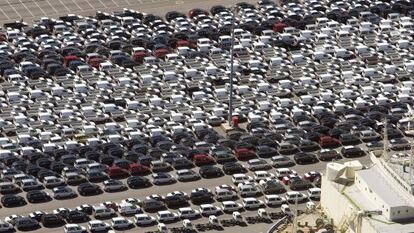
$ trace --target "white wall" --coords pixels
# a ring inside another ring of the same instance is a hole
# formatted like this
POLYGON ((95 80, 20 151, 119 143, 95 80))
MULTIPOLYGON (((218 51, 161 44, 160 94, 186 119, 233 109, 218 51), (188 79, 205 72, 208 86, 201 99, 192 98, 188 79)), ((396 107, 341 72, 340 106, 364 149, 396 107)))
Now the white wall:
POLYGON ((342 219, 345 214, 349 216, 352 212, 352 204, 347 200, 345 196, 341 194, 338 188, 338 186, 340 190, 343 187, 340 185, 330 181, 324 176, 322 179, 322 183, 321 188, 322 189, 321 196, 321 205, 324 211, 329 217, 333 219, 334 225, 337 225, 342 219))

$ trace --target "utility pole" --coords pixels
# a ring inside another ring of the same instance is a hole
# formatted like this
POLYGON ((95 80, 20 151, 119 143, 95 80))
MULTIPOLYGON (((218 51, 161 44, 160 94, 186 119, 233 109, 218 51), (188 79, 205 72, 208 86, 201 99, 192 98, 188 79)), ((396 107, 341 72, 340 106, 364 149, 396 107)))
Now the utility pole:
POLYGON ((383 152, 383 157, 386 163, 387 161, 388 163, 389 158, 388 153, 388 133, 387 124, 387 120, 388 119, 384 118, 383 123, 384 131, 383 129, 384 134, 384 138, 383 147, 384 145, 383 152))
POLYGON ((299 196, 297 195, 296 194, 295 203, 293 215, 293 220, 292 233, 297 233, 297 224, 298 208, 298 200, 299 196))
POLYGON ((234 51, 235 35, 234 33, 236 20, 237 6, 235 5, 234 4, 232 12, 233 18, 233 22, 231 28, 231 38, 230 57, 230 83, 229 103, 229 106, 228 123, 230 127, 232 125, 233 107, 233 89, 234 69, 234 51))

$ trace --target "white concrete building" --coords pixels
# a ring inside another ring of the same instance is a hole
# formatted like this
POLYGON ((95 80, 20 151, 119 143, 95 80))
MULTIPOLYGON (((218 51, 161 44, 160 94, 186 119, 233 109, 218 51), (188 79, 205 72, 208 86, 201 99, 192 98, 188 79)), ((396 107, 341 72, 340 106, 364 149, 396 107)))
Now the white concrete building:
MULTIPOLYGON (((358 161, 354 161, 343 164, 329 163, 325 174, 322 179, 322 186, 321 207, 324 212, 333 222, 340 232, 367 233, 403 233, 414 232, 414 197, 412 193, 412 186, 411 179, 407 180, 396 171, 395 164, 390 164, 382 159, 371 155, 372 165, 366 168, 361 165, 358 161)), ((404 169, 400 164, 399 169, 404 169)))

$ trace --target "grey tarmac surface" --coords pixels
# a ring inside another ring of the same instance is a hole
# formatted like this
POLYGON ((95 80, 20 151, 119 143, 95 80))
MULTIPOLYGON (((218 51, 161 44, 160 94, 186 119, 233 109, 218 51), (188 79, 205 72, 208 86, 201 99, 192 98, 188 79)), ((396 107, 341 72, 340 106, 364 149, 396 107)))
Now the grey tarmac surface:
MULTIPOLYGON (((31 23, 33 19, 37 19, 44 16, 57 18, 57 17, 72 13, 86 16, 91 15, 95 15, 96 10, 108 12, 120 10, 127 8, 149 13, 158 14, 156 15, 164 16, 166 12, 173 10, 181 11, 186 13, 189 9, 197 8, 210 9, 211 6, 221 4, 221 5, 230 6, 242 1, 232 0, 0 0, 0 23, 11 21, 19 20, 23 18, 25 22, 31 23)), ((255 3, 257 1, 247 0, 245 2, 255 3)))

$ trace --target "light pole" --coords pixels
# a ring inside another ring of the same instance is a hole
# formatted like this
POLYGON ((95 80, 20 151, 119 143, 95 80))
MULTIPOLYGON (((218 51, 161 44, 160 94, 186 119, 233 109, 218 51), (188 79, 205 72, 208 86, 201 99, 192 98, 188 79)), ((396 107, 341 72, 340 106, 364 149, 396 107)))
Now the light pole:
POLYGON ((233 88, 234 68, 234 54, 233 49, 234 51, 235 34, 234 34, 236 19, 237 6, 235 5, 234 4, 232 13, 233 15, 233 22, 231 28, 231 38, 230 57, 230 77, 229 75, 230 81, 230 85, 229 102, 229 106, 228 123, 230 127, 232 125, 233 107, 233 88))

